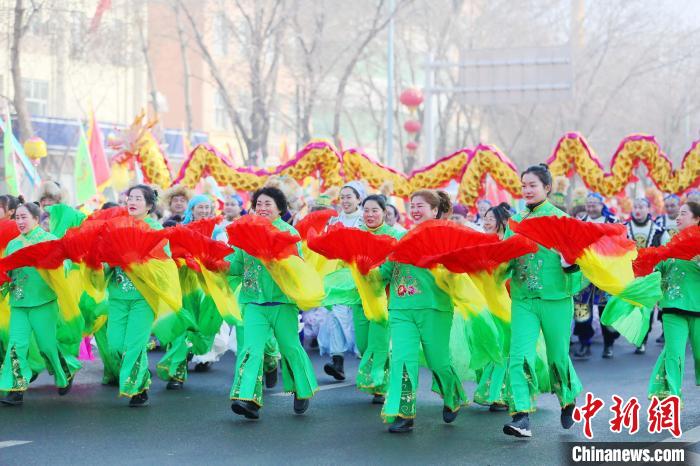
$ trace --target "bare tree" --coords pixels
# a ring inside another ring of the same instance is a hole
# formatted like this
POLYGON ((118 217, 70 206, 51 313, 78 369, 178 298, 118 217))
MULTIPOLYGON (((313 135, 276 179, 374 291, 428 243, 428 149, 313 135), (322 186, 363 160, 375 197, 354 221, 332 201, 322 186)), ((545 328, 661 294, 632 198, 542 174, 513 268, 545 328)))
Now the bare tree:
MULTIPOLYGON (((188 8, 183 0, 179 0, 181 10, 189 21, 197 46, 209 69, 225 108, 232 123, 243 140, 247 149, 246 161, 250 164, 260 154, 264 160, 267 156, 267 145, 269 136, 271 109, 275 102, 283 36, 287 19, 286 2, 282 0, 273 0, 244 4, 238 0, 230 2, 232 13, 242 19, 240 26, 232 29, 237 35, 238 43, 242 45, 242 50, 248 73, 248 86, 250 93, 250 108, 247 124, 233 102, 229 89, 229 83, 225 78, 219 62, 215 60, 205 39, 201 26, 188 8)), ((235 23, 228 18, 230 24, 235 23)))
POLYGON ((29 12, 27 13, 24 0, 15 0, 13 30, 12 28, 11 57, 10 65, 13 82, 14 97, 13 104, 18 117, 20 136, 20 140, 25 140, 33 135, 34 132, 30 115, 27 108, 22 82, 21 57, 22 40, 29 28, 33 18, 37 11, 41 8, 42 4, 34 1, 30 1, 31 5, 29 12))

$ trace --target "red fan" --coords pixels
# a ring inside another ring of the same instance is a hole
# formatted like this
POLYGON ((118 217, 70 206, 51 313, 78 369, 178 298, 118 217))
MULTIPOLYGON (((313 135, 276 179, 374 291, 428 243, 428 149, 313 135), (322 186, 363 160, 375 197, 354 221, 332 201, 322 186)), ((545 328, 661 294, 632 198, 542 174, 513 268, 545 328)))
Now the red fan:
MULTIPOLYGON (((618 236, 626 239, 626 231, 624 225, 618 224, 600 224, 585 222, 576 219, 565 217, 546 216, 527 219, 519 223, 511 220, 509 224, 512 230, 529 238, 539 244, 549 249, 555 249, 560 252, 566 262, 573 264, 580 256, 585 248, 590 246, 604 236, 618 236)), ((626 247, 623 247, 619 254, 626 252, 626 247)), ((624 242, 619 242, 618 245, 623 246, 624 242)))
POLYGON ((62 247, 60 240, 51 240, 30 245, 20 249, 0 260, 0 269, 7 271, 19 268, 29 266, 41 269, 54 269, 62 266, 66 256, 65 252, 62 247))
POLYGON ((136 227, 113 227, 108 224, 102 231, 97 253, 97 260, 107 263, 112 266, 127 268, 133 263, 142 263, 152 259, 167 259, 168 257, 164 250, 167 239, 163 231, 147 230, 136 227))
POLYGON ((510 236, 506 240, 466 247, 434 257, 430 261, 444 265, 450 272, 459 273, 476 273, 484 271, 491 274, 499 265, 526 254, 537 252, 538 248, 536 243, 520 235, 510 236))
POLYGON ((263 261, 280 260, 297 253, 296 242, 301 241, 299 237, 288 232, 279 230, 266 218, 254 215, 247 215, 235 221, 227 227, 227 231, 230 245, 243 250, 249 254, 263 261))
POLYGON ((103 209, 94 211, 87 217, 86 222, 96 220, 111 220, 115 218, 122 217, 129 217, 128 211, 126 207, 112 207, 114 208, 103 209))
POLYGON ((224 258, 233 252, 231 248, 222 242, 214 240, 186 227, 180 226, 172 228, 168 229, 168 235, 172 256, 174 258, 181 258, 185 260, 189 266, 195 270, 199 269, 198 264, 192 259, 198 259, 202 264, 206 268, 213 271, 224 271, 228 269, 229 265, 224 258))
POLYGON ((66 232, 65 236, 60 239, 61 245, 65 251, 68 258, 74 262, 85 262, 86 258, 94 247, 100 235, 102 228, 89 227, 87 228, 72 228, 66 232))
POLYGON ((691 260, 700 254, 700 226, 692 226, 694 227, 689 227, 676 234, 666 246, 668 253, 667 257, 685 260, 691 260))
POLYGON ((497 235, 481 233, 467 227, 448 220, 431 220, 422 223, 404 236, 398 243, 389 259, 398 262, 411 264, 420 267, 427 267, 427 258, 446 253, 465 247, 499 241, 497 235))
POLYGON ((307 240, 311 229, 313 229, 319 232, 323 231, 330 218, 337 216, 339 214, 333 209, 330 208, 313 212, 312 212, 307 215, 296 224, 295 227, 299 233, 302 239, 307 240))
POLYGON ((224 217, 218 215, 217 217, 205 218, 185 225, 187 228, 197 232, 208 238, 211 238, 214 230, 224 217))
POLYGON ((329 259, 339 259, 347 263, 355 264, 360 272, 365 275, 373 268, 382 264, 398 242, 388 235, 376 235, 366 231, 355 228, 338 227, 332 229, 321 235, 312 229, 307 240, 309 248, 329 259))
POLYGON ((0 220, 0 250, 4 250, 9 242, 19 236, 20 232, 18 229, 15 221, 7 219, 2 219, 4 220, 0 220))
POLYGON ((652 273, 656 265, 668 257, 668 252, 666 247, 650 247, 648 248, 643 248, 638 251, 638 256, 633 262, 633 268, 635 276, 644 276, 652 273))

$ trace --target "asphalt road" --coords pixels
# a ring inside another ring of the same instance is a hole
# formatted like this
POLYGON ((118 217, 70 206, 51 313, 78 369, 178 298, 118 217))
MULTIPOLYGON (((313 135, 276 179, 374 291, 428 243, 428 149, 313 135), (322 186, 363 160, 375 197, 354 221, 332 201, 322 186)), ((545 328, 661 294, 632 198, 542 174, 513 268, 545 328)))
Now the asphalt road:
MULTIPOLYGON (((60 399, 44 373, 26 394, 24 407, 0 409, 0 465, 87 464, 114 465, 195 464, 474 464, 559 464, 563 463, 562 442, 585 441, 580 423, 567 432, 560 427, 558 403, 553 395, 540 396, 537 413, 531 415, 532 439, 523 440, 505 436, 500 429, 509 419, 507 413, 490 413, 488 409, 474 404, 464 409, 452 425, 442 423, 440 398, 430 392, 430 374, 422 369, 415 431, 404 435, 390 435, 379 417, 380 407, 370 404, 370 397, 354 389, 352 377, 345 382, 331 382, 322 369, 325 359, 312 352, 312 359, 322 388, 312 401, 309 411, 303 417, 292 414, 292 396, 281 393, 279 387, 267 391, 260 421, 249 421, 231 413, 228 397, 235 358, 230 352, 206 374, 192 373, 183 391, 166 391, 164 382, 155 379, 151 392, 151 405, 143 409, 128 409, 126 399, 118 399, 115 387, 100 386, 101 364, 90 361, 78 376, 73 391, 60 399)), ((585 388, 604 400, 607 404, 593 422, 595 441, 660 441, 671 438, 668 433, 650 434, 646 432, 646 391, 649 375, 660 349, 654 342, 657 326, 646 355, 635 355, 629 343, 617 344, 614 360, 600 359, 602 348, 598 343, 590 360, 574 363, 585 388), (633 436, 611 433, 609 428, 611 397, 615 393, 626 399, 635 395, 641 402, 641 431, 633 436)), ((700 402, 700 391, 694 385, 692 356, 686 362, 685 407, 682 413, 683 440, 695 444, 688 447, 688 464, 700 464, 700 402)), ((347 363, 347 373, 353 376, 358 362, 352 358, 347 363)), ((155 364, 161 353, 151 353, 151 365, 155 364)), ((469 394, 473 392, 474 383, 465 383, 469 394)))

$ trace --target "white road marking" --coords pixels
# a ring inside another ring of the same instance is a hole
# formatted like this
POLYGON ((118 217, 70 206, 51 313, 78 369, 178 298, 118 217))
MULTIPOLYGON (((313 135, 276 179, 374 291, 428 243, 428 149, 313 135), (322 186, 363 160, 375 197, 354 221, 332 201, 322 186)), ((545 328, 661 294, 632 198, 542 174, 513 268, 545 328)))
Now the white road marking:
MULTIPOLYGON (((346 383, 324 385, 319 387, 318 390, 321 391, 355 386, 355 382, 344 382, 346 383)), ((282 392, 278 392, 280 393, 275 393, 270 396, 292 396, 292 393, 282 392)))
POLYGON ((0 449, 15 446, 31 443, 33 443, 31 441, 11 440, 9 441, 0 441, 0 449))

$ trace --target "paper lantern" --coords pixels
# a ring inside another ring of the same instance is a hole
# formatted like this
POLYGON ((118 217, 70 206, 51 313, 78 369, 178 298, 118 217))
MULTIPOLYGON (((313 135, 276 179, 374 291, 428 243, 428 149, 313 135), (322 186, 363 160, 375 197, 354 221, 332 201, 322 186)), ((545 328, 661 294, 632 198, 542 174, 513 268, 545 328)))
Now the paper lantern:
POLYGON ((414 111, 418 106, 422 104, 423 100, 423 96, 420 90, 414 88, 410 88, 403 91, 400 95, 399 99, 402 104, 409 108, 409 110, 414 111))
POLYGON ((24 142, 24 150, 26 155, 33 161, 37 161, 47 156, 47 146, 44 140, 36 136, 33 136, 24 142))
POLYGON ((422 127, 421 123, 417 120, 409 120, 404 123, 404 128, 406 132, 413 134, 420 132, 422 127))
POLYGON ((418 148, 418 143, 415 141, 409 141, 405 146, 408 151, 412 153, 416 151, 418 148))

